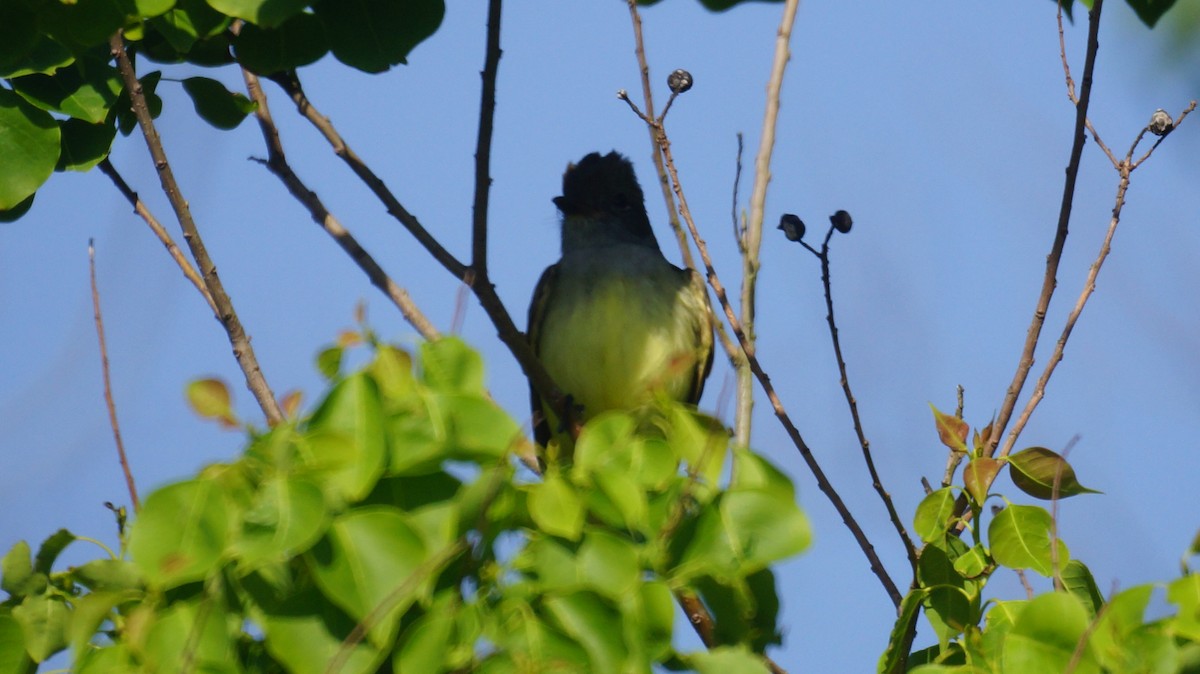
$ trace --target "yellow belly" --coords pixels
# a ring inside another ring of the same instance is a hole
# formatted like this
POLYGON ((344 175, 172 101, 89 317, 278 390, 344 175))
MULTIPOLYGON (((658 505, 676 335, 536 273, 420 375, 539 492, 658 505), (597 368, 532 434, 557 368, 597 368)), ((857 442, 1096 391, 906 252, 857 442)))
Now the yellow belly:
POLYGON ((659 390, 674 399, 682 400, 689 396, 696 370, 703 315, 697 316, 694 297, 685 276, 669 266, 640 275, 614 274, 583 280, 577 276, 562 278, 555 294, 570 301, 552 301, 540 341, 540 356, 550 375, 583 411, 585 420, 605 410, 634 408, 648 401, 659 390))

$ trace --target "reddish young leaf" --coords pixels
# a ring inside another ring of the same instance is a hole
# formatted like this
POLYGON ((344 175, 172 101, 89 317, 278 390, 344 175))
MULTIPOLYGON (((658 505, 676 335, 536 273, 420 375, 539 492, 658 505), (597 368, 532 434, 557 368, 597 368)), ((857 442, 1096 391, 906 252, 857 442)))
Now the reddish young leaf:
POLYGON ((939 439, 945 446, 955 451, 967 452, 966 440, 969 432, 969 425, 961 419, 941 413, 937 408, 930 404, 931 409, 934 415, 939 439))

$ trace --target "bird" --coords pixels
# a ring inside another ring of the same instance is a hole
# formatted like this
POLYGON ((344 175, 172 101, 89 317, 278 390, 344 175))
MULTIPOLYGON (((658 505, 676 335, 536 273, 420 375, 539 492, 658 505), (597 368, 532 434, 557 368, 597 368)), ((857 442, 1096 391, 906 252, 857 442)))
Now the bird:
MULTIPOLYGON (((634 410, 653 401, 659 395, 694 406, 699 401, 713 361, 713 322, 703 278, 694 270, 678 268, 664 257, 651 227, 642 192, 630 160, 613 150, 607 154, 593 153, 568 166, 563 176, 562 194, 552 200, 561 213, 561 259, 543 272, 536 286, 529 311, 528 336, 534 352, 558 387, 567 395, 577 421, 584 422, 607 410, 634 410)), ((546 448, 553 438, 559 446, 558 455, 569 462, 574 445, 562 422, 531 386, 535 441, 546 448)))

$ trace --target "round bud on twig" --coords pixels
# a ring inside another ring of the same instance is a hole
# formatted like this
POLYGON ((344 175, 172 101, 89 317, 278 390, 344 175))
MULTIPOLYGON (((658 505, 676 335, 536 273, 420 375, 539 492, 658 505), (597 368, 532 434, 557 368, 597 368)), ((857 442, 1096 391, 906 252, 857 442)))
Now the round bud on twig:
POLYGON ((623 89, 619 89, 616 93, 617 98, 621 100, 628 100, 628 94, 627 90, 623 89))
POLYGON ((1150 132, 1157 136, 1163 136, 1173 129, 1174 123, 1170 115, 1160 108, 1155 111, 1147 127, 1150 132))
POLYGON ((829 217, 832 225, 838 232, 845 234, 849 232, 852 227, 852 219, 849 213, 844 210, 839 210, 829 217))
POLYGON ((793 214, 788 213, 781 216, 778 229, 783 231, 787 239, 791 241, 798 241, 804 236, 806 229, 805 225, 799 217, 793 214))
POLYGON ((693 85, 693 77, 687 70, 677 69, 668 76, 667 80, 668 86, 673 94, 681 94, 689 90, 693 85))

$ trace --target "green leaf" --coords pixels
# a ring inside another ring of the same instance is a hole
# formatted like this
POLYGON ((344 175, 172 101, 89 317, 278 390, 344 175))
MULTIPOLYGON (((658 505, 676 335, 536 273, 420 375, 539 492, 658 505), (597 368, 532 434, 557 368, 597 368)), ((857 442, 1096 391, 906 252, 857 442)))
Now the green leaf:
POLYGON ((529 512, 534 521, 543 532, 571 540, 578 540, 584 523, 584 512, 582 500, 569 483, 556 471, 548 472, 542 483, 531 487, 529 497, 529 512))
MULTIPOLYGON (((74 656, 76 668, 72 671, 79 671, 80 661, 90 649, 89 645, 105 621, 112 619, 114 610, 117 606, 143 598, 142 593, 135 591, 126 591, 112 592, 103 591, 89 593, 75 600, 75 607, 70 620, 68 632, 69 644, 74 656)), ((0 666, 0 672, 6 671, 0 666)))
POLYGON ((0 589, 16 597, 20 597, 29 594, 38 594, 44 589, 46 582, 44 577, 40 583, 35 583, 35 576, 30 547, 25 541, 18 541, 0 561, 0 572, 2 576, 0 580, 0 589))
POLYGON ((353 501, 359 501, 370 492, 383 472, 387 456, 386 439, 378 388, 371 376, 360 372, 347 378, 335 385, 313 415, 301 445, 306 455, 308 467, 319 482, 333 487, 340 497, 353 501))
POLYGON ((401 3, 390 0, 320 0, 313 5, 313 12, 322 20, 334 54, 343 63, 368 73, 382 72, 395 65, 407 62, 406 57, 415 46, 433 34, 440 25, 445 12, 444 0, 411 0, 401 3))
POLYGON ((179 0, 172 9, 164 14, 149 21, 148 25, 161 34, 174 50, 181 54, 187 54, 198 41, 218 34, 225 30, 231 21, 229 17, 214 10, 203 0, 179 0))
POLYGON ((721 578, 731 576, 744 576, 764 568, 769 564, 802 552, 812 539, 807 520, 794 502, 781 500, 775 493, 756 490, 739 490, 724 493, 702 511, 695 531, 684 553, 678 573, 686 577, 703 574, 721 578))
POLYGON ((45 539, 39 547, 34 562, 34 570, 46 574, 50 574, 54 563, 64 549, 78 538, 73 533, 66 529, 60 529, 45 539))
POLYGON ((1078 560, 1071 560, 1063 567, 1060 575, 1064 588, 1078 598, 1089 614, 1089 619, 1093 619, 1102 608, 1104 604, 1104 599, 1088 567, 1082 562, 1078 560))
MULTIPOLYGON (((1088 624, 1087 612, 1072 594, 1054 592, 1035 597, 1020 613, 1004 640, 1003 651, 1004 670, 1026 674, 1056 674, 1066 671, 1088 624)), ((1089 644, 1083 650, 1073 672, 1081 674, 1100 672, 1089 644)))
POLYGON ((137 566, 130 561, 111 559, 98 559, 86 563, 81 566, 72 568, 71 575, 81 584, 95 592, 117 592, 131 590, 141 590, 144 586, 144 580, 137 566))
POLYGON ((27 58, 40 36, 37 26, 37 17, 31 8, 20 2, 0 2, 0 69, 6 68, 27 58))
POLYGON ((183 87, 192 99, 197 114, 211 125, 219 129, 228 130, 235 128, 251 113, 256 109, 257 105, 242 94, 228 91, 223 84, 213 79, 202 77, 192 77, 183 80, 183 87))
POLYGON ((712 649, 691 654, 686 659, 690 666, 699 674, 765 674, 770 671, 761 657, 751 652, 743 646, 719 646, 712 649))
POLYGON ((60 133, 57 123, 49 114, 36 108, 11 91, 0 89, 0 157, 5 158, 0 163, 0 210, 14 209, 34 193, 52 173, 57 162, 60 149, 60 133))
POLYGON ((966 443, 969 432, 969 426, 961 419, 941 412, 930 403, 930 407, 934 415, 936 428, 939 438, 943 445, 954 451, 964 453, 968 451, 966 443))
POLYGON ((175 0, 131 0, 139 18, 145 18, 155 17, 165 13, 171 9, 175 4, 175 0))
POLYGON ((447 597, 436 602, 430 610, 415 621, 402 634, 392 660, 393 672, 426 672, 433 673, 446 671, 451 668, 443 666, 447 659, 447 650, 455 644, 454 635, 458 612, 456 602, 447 597))
POLYGON ((445 425, 445 442, 453 457, 470 460, 497 459, 507 454, 521 436, 521 426, 493 401, 480 394, 434 394, 428 399, 445 425))
POLYGON ((42 10, 39 14, 39 27, 55 39, 74 51, 89 47, 107 44, 109 37, 124 25, 128 7, 120 0, 76 0, 72 2, 42 3, 42 10))
POLYGON ((340 346, 333 346, 323 350, 318 354, 316 363, 318 371, 328 380, 333 381, 339 374, 344 353, 344 349, 340 346))
POLYGON ((602 531, 594 530, 586 534, 578 553, 578 564, 580 579, 584 586, 617 602, 624 596, 636 591, 642 576, 642 568, 639 561, 637 548, 627 540, 602 531))
POLYGON ((232 548, 246 572, 266 563, 284 561, 305 551, 313 545, 324 532, 331 518, 325 507, 323 496, 319 488, 306 480, 276 476, 270 478, 261 485, 250 508, 244 511, 241 536, 233 542, 232 548))
POLYGON ((35 662, 41 663, 52 655, 65 648, 67 644, 66 636, 68 623, 70 619, 70 611, 64 601, 59 598, 42 595, 26 596, 20 604, 12 609, 12 616, 21 627, 26 651, 35 662))
POLYGON ((175 601, 159 613, 145 635, 143 659, 144 670, 164 674, 189 674, 193 672, 233 673, 238 670, 229 668, 229 663, 236 661, 237 654, 229 627, 230 620, 238 617, 226 613, 222 602, 211 600, 202 603, 195 601, 175 601))
MULTIPOLYGON (((156 93, 156 88, 161 78, 161 71, 153 71, 139 78, 147 108, 152 118, 157 118, 162 108, 162 100, 156 93)), ((131 102, 127 91, 123 90, 114 106, 112 112, 116 117, 118 129, 123 135, 129 135, 138 125, 136 118, 131 108, 131 102)))
POLYGON ((1143 23, 1148 27, 1153 28, 1161 17, 1174 6, 1176 0, 1126 0, 1128 5, 1133 9, 1143 23))
POLYGON ((37 670, 34 664, 28 657, 20 623, 13 617, 8 609, 0 608, 0 674, 24 674, 37 670))
POLYGON ((482 358, 461 339, 454 337, 444 337, 435 341, 422 343, 420 348, 422 371, 422 381, 435 392, 446 393, 461 393, 487 395, 484 383, 484 367, 482 358))
POLYGON ((274 27, 301 11, 308 5, 310 0, 206 0, 213 8, 227 15, 243 19, 252 24, 265 27, 274 27))
POLYGON ((950 526, 955 504, 955 498, 953 490, 947 486, 925 496, 917 507, 914 519, 914 532, 920 537, 922 541, 929 542, 940 539, 946 532, 950 526))
POLYGON ((963 475, 964 483, 967 492, 972 498, 977 506, 986 500, 988 489, 997 474, 1003 465, 1001 461, 988 457, 979 457, 971 460, 964 469, 963 475))
MULTIPOLYGON (((999 512, 989 524, 988 537, 992 555, 997 563, 1015 569, 1030 568, 1048 578, 1054 571, 1054 553, 1051 547, 1052 518, 1045 509, 1036 506, 1010 505, 999 512)), ((1057 564, 1060 569, 1066 565, 1070 558, 1066 545, 1061 540, 1057 542, 1057 564)))
POLYGON ((36 194, 32 194, 11 208, 0 210, 0 222, 14 222, 22 217, 30 210, 35 198, 36 194))
POLYGON ((1064 498, 1085 493, 1101 493, 1082 486, 1078 481, 1072 467, 1058 454, 1046 448, 1040 447, 1031 447, 1011 455, 1008 460, 1012 468, 1010 474, 1014 484, 1023 491, 1033 497, 1049 501, 1054 497, 1056 479, 1058 483, 1057 498, 1064 498))
POLYGON ((325 536, 305 557, 324 596, 347 612, 355 620, 364 621, 371 643, 380 647, 389 644, 394 637, 400 616, 436 575, 429 569, 423 578, 413 576, 428 555, 420 533, 410 526, 399 509, 380 506, 372 506, 357 509, 334 519, 325 536))
POLYGON ((341 666, 335 669, 340 674, 368 674, 376 672, 388 652, 374 647, 370 640, 362 639, 352 646, 348 645, 347 638, 357 623, 312 588, 288 597, 280 604, 266 603, 269 610, 264 612, 263 629, 266 636, 265 645, 268 653, 292 674, 326 674, 335 657, 342 657, 341 666))
POLYGON ((185 390, 185 397, 195 413, 201 417, 218 421, 224 428, 232 428, 237 426, 237 419, 232 410, 231 397, 228 387, 222 380, 213 378, 195 380, 189 383, 185 390))
POLYGON ((914 631, 913 627, 920 613, 920 609, 928 591, 919 587, 908 591, 902 600, 898 612, 898 617, 890 632, 888 644, 877 665, 877 671, 881 674, 902 674, 905 670, 904 663, 910 647, 914 631))
POLYGON ((298 68, 316 62, 330 50, 321 21, 312 13, 297 13, 275 28, 260 27, 253 24, 246 24, 234 39, 233 44, 239 63, 251 71, 264 75, 298 68))
POLYGON ((581 645, 587 653, 591 665, 586 671, 602 673, 624 671, 624 663, 629 654, 622 638, 620 614, 607 602, 591 592, 576 592, 565 596, 552 596, 545 599, 547 613, 557 626, 581 645))
POLYGON ((108 156, 116 133, 116 125, 109 123, 92 124, 74 118, 60 122, 61 142, 60 156, 55 170, 87 171, 93 168, 108 156))
POLYGON ((167 590, 189 582, 200 580, 217 571, 228 541, 230 520, 224 497, 213 482, 206 480, 195 480, 170 485, 152 493, 144 502, 130 533, 129 548, 134 560, 151 586, 167 590))

